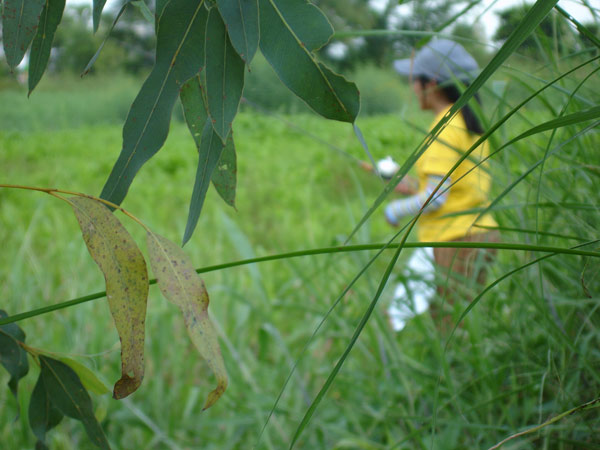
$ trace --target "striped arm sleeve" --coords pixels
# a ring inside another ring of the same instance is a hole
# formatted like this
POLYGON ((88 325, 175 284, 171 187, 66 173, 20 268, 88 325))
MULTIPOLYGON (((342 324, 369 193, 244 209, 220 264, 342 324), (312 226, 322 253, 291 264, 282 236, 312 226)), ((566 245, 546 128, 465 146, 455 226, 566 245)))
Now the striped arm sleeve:
MULTIPOLYGON (((388 222, 395 225, 404 217, 418 213, 437 186, 443 177, 432 175, 428 177, 425 189, 412 196, 405 198, 396 200, 387 205, 384 212, 388 222)), ((444 181, 444 182, 436 194, 425 209, 425 212, 431 212, 439 209, 445 203, 451 183, 450 177, 444 181)))

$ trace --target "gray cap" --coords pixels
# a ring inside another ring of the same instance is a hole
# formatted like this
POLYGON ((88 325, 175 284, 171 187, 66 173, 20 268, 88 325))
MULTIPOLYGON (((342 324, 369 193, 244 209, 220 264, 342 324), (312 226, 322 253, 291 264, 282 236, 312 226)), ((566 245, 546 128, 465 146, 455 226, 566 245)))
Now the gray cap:
POLYGON ((475 78, 479 70, 478 64, 472 56, 458 43, 444 39, 437 39, 431 41, 417 52, 413 60, 409 59, 405 59, 395 60, 393 64, 395 69, 399 74, 407 76, 422 76, 442 82, 455 78, 464 81, 468 81, 475 78))

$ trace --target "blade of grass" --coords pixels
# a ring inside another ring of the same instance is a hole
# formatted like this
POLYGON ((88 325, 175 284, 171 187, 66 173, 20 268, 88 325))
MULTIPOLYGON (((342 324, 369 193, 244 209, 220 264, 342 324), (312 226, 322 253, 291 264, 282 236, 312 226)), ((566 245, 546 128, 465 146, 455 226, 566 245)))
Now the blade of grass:
MULTIPOLYGON (((537 245, 510 243, 449 242, 426 242, 410 243, 406 242, 404 248, 420 248, 424 247, 441 248, 473 248, 507 250, 516 250, 528 252, 537 252, 595 257, 600 259, 600 251, 585 251, 576 249, 537 245)), ((362 251, 370 251, 386 249, 398 249, 401 244, 379 244, 348 245, 344 247, 329 247, 298 251, 241 260, 196 269, 196 273, 204 273, 221 270, 244 265, 296 257, 362 251)), ((91 294, 74 299, 11 316, 0 320, 0 326, 73 306, 93 300, 105 297, 106 291, 91 294)), ((152 279, 148 281, 150 285, 156 284, 156 279, 152 279)))
POLYGON ((547 426, 551 425, 574 413, 593 408, 596 408, 600 406, 600 397, 590 401, 573 408, 558 415, 539 425, 520 432, 512 435, 501 441, 495 445, 489 448, 489 450, 494 450, 499 448, 510 440, 529 434, 536 432, 547 426))
MULTIPOLYGON (((293 437, 289 448, 292 449, 303 431, 307 426, 326 393, 332 384, 359 337, 371 315, 385 287, 395 265, 402 251, 404 242, 402 242, 397 248, 386 269, 380 283, 376 293, 362 317, 342 355, 340 357, 334 368, 330 373, 326 381, 313 401, 306 412, 293 437)), ((408 231, 405 235, 405 240, 408 233, 408 231)))

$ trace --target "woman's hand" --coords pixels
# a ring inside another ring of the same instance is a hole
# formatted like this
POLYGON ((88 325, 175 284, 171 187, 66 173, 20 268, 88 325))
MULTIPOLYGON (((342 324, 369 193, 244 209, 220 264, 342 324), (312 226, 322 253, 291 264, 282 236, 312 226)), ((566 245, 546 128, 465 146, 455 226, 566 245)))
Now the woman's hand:
POLYGON ((360 168, 368 172, 373 172, 373 166, 369 163, 365 161, 360 161, 360 168))
POLYGON ((411 176, 407 175, 401 180, 399 184, 395 187, 394 192, 404 195, 408 196, 416 194, 418 191, 418 183, 417 179, 411 176))

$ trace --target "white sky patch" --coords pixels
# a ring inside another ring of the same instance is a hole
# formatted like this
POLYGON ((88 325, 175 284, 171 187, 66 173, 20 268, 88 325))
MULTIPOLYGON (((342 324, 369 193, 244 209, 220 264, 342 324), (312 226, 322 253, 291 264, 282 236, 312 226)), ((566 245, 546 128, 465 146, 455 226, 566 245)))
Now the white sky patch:
MULTIPOLYGON (((522 0, 482 0, 480 4, 471 9, 466 16, 468 24, 476 21, 481 24, 487 38, 491 39, 499 25, 498 12, 508 9, 514 6, 526 4, 532 4, 533 0, 526 1, 522 0)), ((579 21, 585 23, 593 22, 594 18, 589 8, 583 5, 581 1, 573 0, 562 0, 557 4, 579 21)), ((396 14, 401 17, 411 14, 413 7, 412 2, 409 1, 397 7, 396 14)), ((370 0, 371 7, 378 11, 382 11, 389 0, 370 0)), ((588 0, 589 5, 593 7, 598 17, 600 18, 600 0, 588 0)), ((457 5, 456 12, 465 7, 464 3, 463 5, 457 5)))
MULTIPOLYGON (((513 6, 525 4, 532 4, 534 0, 482 0, 479 5, 473 8, 466 17, 468 18, 468 22, 472 22, 476 21, 482 24, 487 38, 490 40, 499 24, 497 12, 507 9, 513 6)), ((592 22, 594 18, 589 8, 583 5, 583 1, 579 0, 561 0, 558 4, 576 19, 581 22, 586 23, 592 22)), ((109 11, 116 15, 116 9, 122 4, 122 0, 107 0, 104 10, 105 13, 109 11)), ((398 6, 396 11, 400 16, 410 14, 412 10, 412 2, 408 1, 403 4, 398 6)), ((383 11, 390 0, 370 0, 370 4, 372 8, 378 11, 383 11)), ((595 9, 596 15, 600 20, 600 0, 587 0, 588 4, 595 9)), ((92 5, 92 0, 68 0, 67 5, 81 5, 83 4, 92 5)), ((458 7, 464 7, 463 4, 458 7)))
POLYGON ((337 41, 331 43, 326 49, 329 56, 334 59, 339 60, 343 59, 346 54, 348 49, 346 45, 343 42, 337 41))

